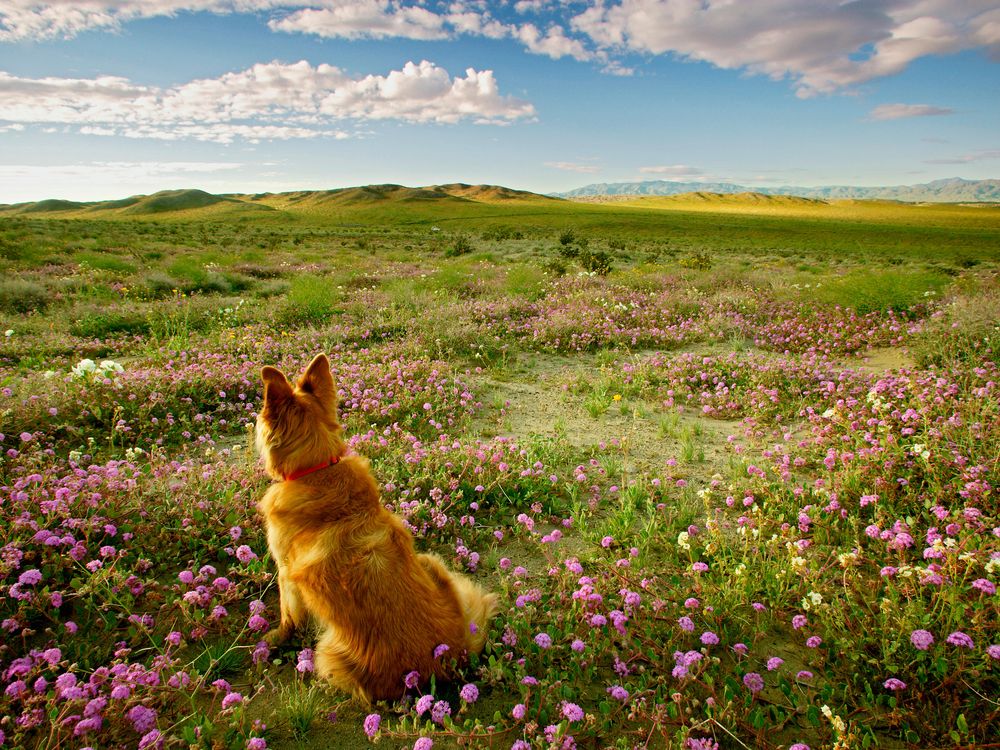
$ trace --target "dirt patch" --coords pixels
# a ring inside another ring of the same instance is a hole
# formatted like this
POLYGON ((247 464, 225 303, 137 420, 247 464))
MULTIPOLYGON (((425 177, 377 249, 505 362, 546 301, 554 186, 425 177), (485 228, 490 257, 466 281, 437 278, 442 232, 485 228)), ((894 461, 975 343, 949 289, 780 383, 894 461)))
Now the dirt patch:
POLYGON ((887 347, 871 349, 860 358, 860 365, 855 359, 846 364, 852 365, 857 369, 874 373, 882 373, 894 370, 905 369, 911 369, 915 367, 915 362, 908 352, 898 348, 887 347))

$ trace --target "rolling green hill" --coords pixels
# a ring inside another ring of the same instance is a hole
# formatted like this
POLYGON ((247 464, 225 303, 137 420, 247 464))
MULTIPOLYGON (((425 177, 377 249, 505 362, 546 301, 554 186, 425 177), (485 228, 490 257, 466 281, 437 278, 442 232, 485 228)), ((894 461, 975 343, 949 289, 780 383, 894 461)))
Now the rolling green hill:
POLYGON ((82 203, 54 200, 0 207, 0 218, 194 223, 238 222, 282 232, 313 227, 335 230, 342 228, 392 229, 421 236, 435 227, 446 234, 478 234, 498 226, 513 228, 527 240, 550 241, 569 229, 579 236, 609 239, 621 246, 653 242, 676 251, 737 251, 792 253, 812 251, 850 255, 860 252, 902 257, 1000 259, 1000 207, 901 203, 892 201, 832 200, 755 193, 723 194, 700 192, 671 196, 642 196, 595 202, 570 201, 497 186, 455 183, 421 187, 387 184, 318 191, 215 195, 199 190, 176 190, 112 201, 82 203))

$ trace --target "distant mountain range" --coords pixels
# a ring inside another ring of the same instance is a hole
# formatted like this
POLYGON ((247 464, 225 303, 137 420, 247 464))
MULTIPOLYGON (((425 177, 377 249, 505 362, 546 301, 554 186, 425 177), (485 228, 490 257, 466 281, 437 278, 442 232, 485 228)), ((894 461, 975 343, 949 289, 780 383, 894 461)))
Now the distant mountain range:
POLYGON ((889 200, 911 202, 1000 202, 1000 180, 968 180, 952 178, 938 180, 923 184, 903 186, 868 187, 846 186, 802 187, 791 186, 771 187, 747 186, 729 183, 681 182, 659 180, 635 182, 592 184, 566 192, 552 195, 569 199, 608 196, 659 196, 698 192, 727 194, 751 192, 766 195, 782 195, 825 200, 836 199, 889 200))

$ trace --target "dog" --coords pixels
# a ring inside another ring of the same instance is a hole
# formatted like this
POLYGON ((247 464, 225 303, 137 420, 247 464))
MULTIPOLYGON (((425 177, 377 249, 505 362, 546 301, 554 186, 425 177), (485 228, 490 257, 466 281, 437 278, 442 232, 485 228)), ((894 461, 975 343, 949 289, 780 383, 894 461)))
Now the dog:
POLYGON ((315 674, 365 702, 398 699, 405 693, 404 676, 415 670, 424 684, 430 677, 448 678, 451 660, 482 651, 488 624, 497 611, 497 598, 465 576, 451 571, 437 555, 415 553, 413 537, 400 519, 383 507, 367 458, 347 451, 337 413, 338 397, 327 356, 319 354, 294 386, 278 368, 263 367, 264 401, 256 422, 255 444, 273 484, 259 502, 271 554, 276 563, 280 600, 280 624, 266 636, 272 646, 285 641, 311 617, 320 627, 314 654, 315 674))

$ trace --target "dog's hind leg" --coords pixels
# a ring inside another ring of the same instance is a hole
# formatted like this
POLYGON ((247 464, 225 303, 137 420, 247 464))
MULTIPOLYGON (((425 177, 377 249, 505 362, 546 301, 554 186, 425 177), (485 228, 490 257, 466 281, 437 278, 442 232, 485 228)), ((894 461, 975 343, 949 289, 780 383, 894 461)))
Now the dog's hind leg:
POLYGON ((342 643, 338 634, 334 628, 327 628, 321 635, 315 647, 314 655, 315 675, 329 682, 336 688, 345 692, 350 693, 364 703, 371 703, 371 697, 357 679, 357 666, 349 656, 350 652, 342 643))

